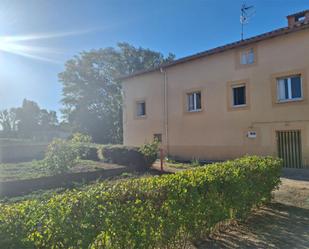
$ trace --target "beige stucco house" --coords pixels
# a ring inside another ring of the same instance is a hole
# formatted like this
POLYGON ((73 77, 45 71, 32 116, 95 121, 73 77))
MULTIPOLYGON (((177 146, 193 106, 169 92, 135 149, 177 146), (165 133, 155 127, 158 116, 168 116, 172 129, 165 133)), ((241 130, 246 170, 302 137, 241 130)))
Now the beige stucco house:
POLYGON ((162 146, 169 155, 184 159, 226 160, 248 154, 281 156, 285 161, 287 167, 309 167, 309 88, 308 84, 309 66, 309 10, 288 16, 288 26, 244 40, 216 48, 177 60, 173 62, 151 70, 136 73, 122 78, 124 102, 123 123, 125 145, 139 145, 152 140, 155 136, 162 141, 162 146))

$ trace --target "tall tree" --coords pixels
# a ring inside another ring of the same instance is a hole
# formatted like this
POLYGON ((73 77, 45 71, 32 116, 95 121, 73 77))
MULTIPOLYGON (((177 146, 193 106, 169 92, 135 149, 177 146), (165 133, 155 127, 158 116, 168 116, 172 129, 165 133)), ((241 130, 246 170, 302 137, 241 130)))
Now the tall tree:
POLYGON ((7 109, 0 111, 0 125, 4 134, 7 134, 7 137, 11 137, 13 134, 13 133, 17 131, 17 126, 16 109, 14 108, 10 108, 12 109, 7 109))
POLYGON ((121 87, 119 83, 116 79, 121 76, 141 70, 152 68, 173 60, 175 56, 171 53, 165 58, 161 53, 142 48, 137 48, 127 43, 119 43, 115 49, 110 47, 86 52, 82 52, 66 63, 64 72, 59 74, 59 79, 63 86, 62 92, 63 96, 62 100, 63 106, 62 112, 66 120, 74 126, 76 130, 87 133, 93 137, 94 141, 102 143, 120 143, 122 140, 122 130, 121 87))
POLYGON ((13 108, 6 110, 0 111, 0 123, 2 130, 2 136, 6 137, 10 137, 13 135, 24 138, 33 138, 34 135, 38 136, 46 134, 50 131, 54 131, 59 125, 56 112, 54 111, 48 111, 45 109, 41 109, 36 102, 24 99, 21 107, 13 108))

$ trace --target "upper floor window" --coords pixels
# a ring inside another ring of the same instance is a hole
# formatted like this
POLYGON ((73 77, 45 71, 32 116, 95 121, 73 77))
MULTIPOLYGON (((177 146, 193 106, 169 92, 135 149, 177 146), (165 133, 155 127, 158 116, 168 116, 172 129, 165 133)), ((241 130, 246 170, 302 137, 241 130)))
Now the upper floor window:
POLYGON ((146 116, 146 102, 144 101, 138 101, 136 104, 136 113, 138 117, 142 117, 146 116))
POLYGON ((249 48, 251 49, 242 50, 240 56, 240 64, 243 65, 249 65, 254 63, 255 61, 255 57, 254 50, 253 48, 249 48))
POLYGON ((233 100, 233 105, 234 107, 245 106, 246 104, 246 86, 244 85, 235 85, 237 86, 232 86, 232 93, 233 97, 232 102, 233 100))
POLYGON ((301 75, 296 75, 292 76, 284 77, 277 79, 277 95, 278 101, 282 101, 282 102, 286 101, 301 100, 302 98, 302 86, 301 75))
POLYGON ((187 96, 187 107, 189 112, 201 111, 201 92, 199 91, 196 92, 188 93, 187 96))

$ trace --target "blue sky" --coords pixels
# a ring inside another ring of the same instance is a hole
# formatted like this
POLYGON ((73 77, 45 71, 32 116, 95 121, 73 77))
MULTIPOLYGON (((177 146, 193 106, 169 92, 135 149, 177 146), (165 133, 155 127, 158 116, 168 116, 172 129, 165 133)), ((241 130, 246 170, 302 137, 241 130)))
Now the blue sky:
MULTIPOLYGON (((0 109, 15 106, 19 106, 24 98, 38 102, 41 107, 58 111, 61 106, 61 85, 58 81, 57 74, 63 70, 65 61, 81 51, 110 46, 122 41, 128 42, 136 46, 140 46, 160 51, 165 54, 172 51, 178 58, 241 39, 240 38, 240 25, 239 21, 240 7, 243 1, 235 0, 87 0, 1 0, 0 5, 0 109)), ((245 38, 278 28, 286 26, 286 15, 309 8, 309 0, 246 0, 247 4, 255 6, 256 13, 245 28, 245 38)))

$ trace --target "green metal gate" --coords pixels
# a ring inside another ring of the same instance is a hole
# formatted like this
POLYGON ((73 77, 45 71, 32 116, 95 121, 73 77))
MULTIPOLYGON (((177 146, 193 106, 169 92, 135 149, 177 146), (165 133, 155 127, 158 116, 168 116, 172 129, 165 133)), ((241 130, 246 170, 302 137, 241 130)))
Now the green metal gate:
POLYGON ((303 168, 302 161, 301 139, 301 134, 300 130, 291 130, 289 131, 277 131, 276 133, 277 137, 278 151, 278 156, 283 159, 283 161, 284 167, 293 168, 303 168))

